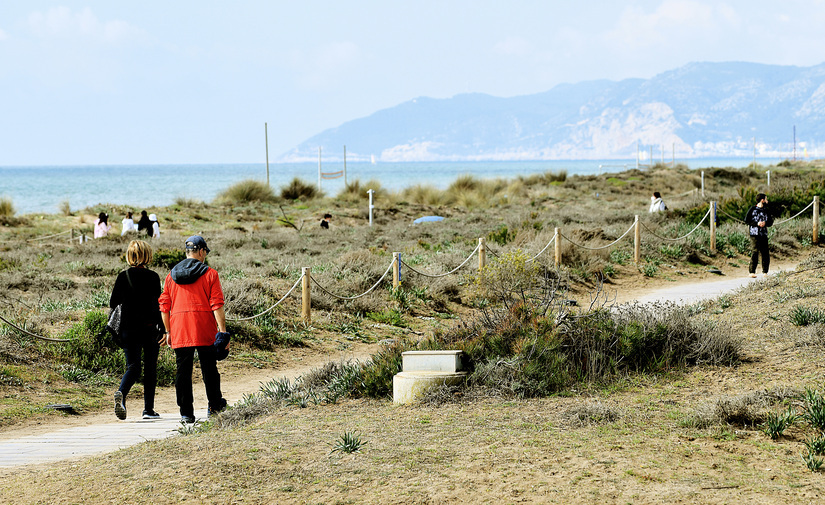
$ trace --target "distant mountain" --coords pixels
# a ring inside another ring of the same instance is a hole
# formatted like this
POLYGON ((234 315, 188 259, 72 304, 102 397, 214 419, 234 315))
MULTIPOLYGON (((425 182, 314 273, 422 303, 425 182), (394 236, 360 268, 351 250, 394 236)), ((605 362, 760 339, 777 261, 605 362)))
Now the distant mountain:
POLYGON ((321 145, 325 159, 341 158, 342 146, 347 145, 347 159, 394 161, 591 159, 635 158, 638 146, 645 153, 653 146, 653 159, 670 158, 674 149, 677 157, 720 156, 751 156, 755 137, 758 156, 789 157, 796 127, 797 151, 824 151, 825 139, 825 63, 810 67, 781 66, 738 62, 719 63, 693 63, 648 79, 604 80, 559 85, 546 92, 503 99, 484 94, 463 94, 447 99, 418 98, 325 131, 308 139, 282 157, 283 161, 316 160, 321 145))

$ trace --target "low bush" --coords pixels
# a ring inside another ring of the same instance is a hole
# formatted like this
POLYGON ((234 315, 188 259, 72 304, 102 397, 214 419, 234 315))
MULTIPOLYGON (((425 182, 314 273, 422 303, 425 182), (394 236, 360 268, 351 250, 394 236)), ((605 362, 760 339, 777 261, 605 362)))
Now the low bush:
POLYGON ((171 269, 179 262, 186 258, 185 251, 176 248, 168 249, 160 248, 154 251, 151 266, 158 267, 162 267, 166 269, 171 269))
POLYGON ((7 217, 12 217, 15 215, 15 211, 12 200, 7 197, 0 197, 0 216, 7 217))
POLYGON ((281 197, 288 200, 310 200, 322 196, 321 193, 316 186, 305 182, 299 178, 295 177, 288 185, 282 187, 280 193, 281 197))
POLYGON ((239 204, 253 202, 271 202, 276 200, 275 195, 272 189, 265 183, 252 179, 239 182, 231 186, 219 194, 217 198, 218 201, 224 203, 239 204))
MULTIPOLYGON (((56 351, 65 359, 77 367, 95 373, 101 373, 112 376, 121 375, 125 370, 125 359, 124 354, 103 331, 108 319, 105 313, 101 311, 92 311, 87 313, 83 321, 74 325, 61 337, 69 340, 65 347, 56 351)), ((167 386, 174 383, 176 367, 174 358, 172 353, 161 353, 158 360, 158 385, 167 386)))

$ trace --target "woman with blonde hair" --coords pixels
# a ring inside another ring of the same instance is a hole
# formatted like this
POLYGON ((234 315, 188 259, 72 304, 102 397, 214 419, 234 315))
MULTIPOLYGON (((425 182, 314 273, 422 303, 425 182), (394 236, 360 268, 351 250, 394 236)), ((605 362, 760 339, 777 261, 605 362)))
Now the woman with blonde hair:
POLYGON ((154 400, 157 382, 157 366, 160 344, 163 340, 162 323, 158 300, 161 293, 160 279, 157 273, 147 268, 153 257, 152 247, 142 240, 134 240, 129 243, 126 254, 126 258, 129 268, 120 273, 116 279, 110 300, 111 309, 121 304, 121 327, 125 343, 126 370, 122 378, 120 386, 114 394, 115 412, 118 419, 126 419, 126 398, 131 388, 141 375, 141 365, 143 365, 144 403, 143 419, 156 419, 160 417, 154 410, 154 400))

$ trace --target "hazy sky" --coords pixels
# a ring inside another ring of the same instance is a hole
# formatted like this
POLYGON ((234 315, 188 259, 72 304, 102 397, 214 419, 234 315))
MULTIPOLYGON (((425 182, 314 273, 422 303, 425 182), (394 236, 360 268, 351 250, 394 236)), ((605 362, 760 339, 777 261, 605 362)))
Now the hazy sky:
POLYGON ((0 0, 0 165, 264 162, 264 121, 269 125, 270 160, 320 131, 420 96, 444 98, 471 91, 506 97, 545 91, 560 83, 596 79, 647 78, 694 61, 741 61, 806 66, 822 63, 825 44, 825 0, 760 0, 520 1, 392 0, 304 1, 74 1, 0 0))

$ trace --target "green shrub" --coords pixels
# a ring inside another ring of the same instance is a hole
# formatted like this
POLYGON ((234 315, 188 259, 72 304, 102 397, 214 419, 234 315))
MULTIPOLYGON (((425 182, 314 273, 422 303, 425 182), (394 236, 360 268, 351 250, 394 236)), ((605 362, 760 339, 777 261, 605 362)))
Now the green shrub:
POLYGON ((265 183, 255 180, 250 179, 236 183, 225 190, 218 195, 217 200, 224 203, 239 204, 253 202, 271 202, 275 201, 275 195, 272 189, 265 183))
POLYGON ((171 249, 166 249, 160 248, 154 251, 151 266, 160 267, 167 269, 171 269, 179 262, 186 258, 185 250, 175 248, 171 249))
MULTIPOLYGON (((101 373, 117 377, 125 372, 125 359, 123 351, 113 344, 107 335, 102 332, 107 322, 107 315, 100 310, 87 313, 82 323, 74 324, 62 337, 70 340, 63 351, 67 360, 77 367, 95 373, 101 373)), ((158 384, 162 386, 170 385, 174 383, 176 367, 173 353, 161 352, 158 361, 158 384)))
POLYGON ((287 185, 281 188, 280 196, 285 199, 290 200, 310 200, 322 196, 317 186, 307 183, 296 177, 287 185))
POLYGON ((501 246, 505 245, 514 239, 515 239, 516 233, 514 230, 509 230, 507 225, 501 225, 498 229, 488 234, 488 240, 492 241, 501 246))

